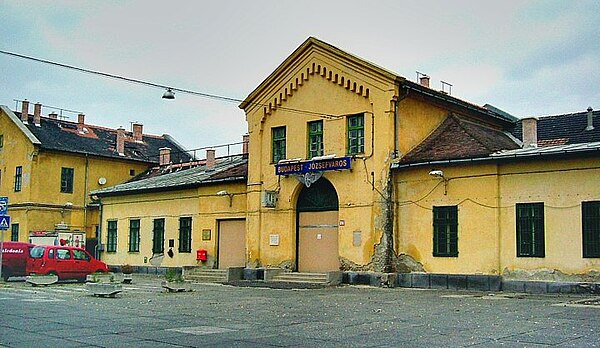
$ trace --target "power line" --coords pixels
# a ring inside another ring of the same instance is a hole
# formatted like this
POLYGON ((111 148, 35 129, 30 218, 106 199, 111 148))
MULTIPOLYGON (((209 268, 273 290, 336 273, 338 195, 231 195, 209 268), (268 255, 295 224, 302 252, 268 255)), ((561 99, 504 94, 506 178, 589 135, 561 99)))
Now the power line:
MULTIPOLYGON (((238 98, 225 96, 202 92, 193 91, 188 89, 174 87, 127 77, 98 71, 52 61, 2 50, 0 50, 0 53, 7 55, 40 63, 47 64, 86 73, 128 82, 135 83, 151 87, 170 90, 174 92, 179 92, 211 99, 239 104, 245 100, 238 98)), ((281 109, 287 111, 330 119, 341 118, 341 116, 333 115, 313 111, 284 107, 278 107, 281 109)), ((268 105, 254 102, 248 104, 263 107, 268 107, 268 105)))

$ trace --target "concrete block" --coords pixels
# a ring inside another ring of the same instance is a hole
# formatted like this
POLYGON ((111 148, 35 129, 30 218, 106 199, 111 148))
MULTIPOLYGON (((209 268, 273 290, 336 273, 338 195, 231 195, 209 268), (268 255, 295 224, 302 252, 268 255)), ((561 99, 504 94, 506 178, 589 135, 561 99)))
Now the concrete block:
POLYGON ((343 272, 339 271, 332 271, 327 273, 327 284, 330 285, 338 285, 342 283, 343 277, 343 272))
POLYGON ((227 270, 227 282, 242 280, 243 279, 244 271, 244 267, 229 267, 227 270))
POLYGON ((525 283, 524 281, 516 280, 503 280, 502 283, 502 291, 511 292, 525 292, 525 283))
POLYGON ((399 273, 397 279, 397 286, 402 287, 411 287, 412 285, 412 278, 411 273, 399 273))
POLYGON ((489 280, 489 276, 487 275, 467 275, 467 289, 469 290, 484 291, 489 291, 490 289, 489 280))
POLYGON ((448 289, 455 290, 466 290, 467 288, 467 276, 465 275, 454 275, 450 274, 452 275, 448 275, 447 284, 448 282, 448 289))
POLYGON ((497 275, 490 275, 488 276, 489 284, 489 290, 492 291, 501 291, 502 289, 502 277, 497 275))
POLYGON ((430 288, 430 275, 426 273, 411 273, 412 277, 412 282, 411 287, 420 288, 430 288))
POLYGON ((267 281, 271 281, 273 278, 274 277, 284 271, 283 270, 282 268, 266 268, 264 271, 264 280, 267 281))
POLYGON ((346 272, 344 276, 348 279, 343 281, 348 284, 357 285, 370 285, 371 281, 369 273, 350 272, 346 272))
POLYGON ((549 282, 547 285, 547 291, 548 293, 557 294, 567 294, 576 293, 577 287, 575 283, 553 282, 549 282))
POLYGON ((379 287, 380 287, 382 279, 381 278, 381 274, 375 273, 371 273, 373 274, 369 274, 370 281, 369 284, 370 286, 379 287))
POLYGON ((264 269, 256 268, 244 268, 243 273, 243 280, 264 280, 264 269))
POLYGON ((433 289, 448 289, 448 275, 446 274, 430 274, 430 287, 433 289))
POLYGON ((526 281, 525 283, 524 281, 525 288, 525 292, 527 293, 538 294, 542 294, 547 293, 547 282, 539 281, 526 281))

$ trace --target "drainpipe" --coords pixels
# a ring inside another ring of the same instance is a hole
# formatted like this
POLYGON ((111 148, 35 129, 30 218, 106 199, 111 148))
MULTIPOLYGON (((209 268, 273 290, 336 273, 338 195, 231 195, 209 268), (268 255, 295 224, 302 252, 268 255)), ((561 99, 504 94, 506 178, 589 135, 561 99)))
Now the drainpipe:
POLYGON ((99 211, 99 219, 98 230, 95 257, 99 260, 101 260, 100 254, 103 249, 104 248, 99 248, 102 244, 102 232, 103 212, 103 205, 100 197, 98 197, 99 211))
POLYGON ((84 192, 83 202, 84 212, 84 226, 83 228, 87 239, 87 199, 89 183, 88 184, 89 176, 89 160, 87 152, 85 155, 85 171, 84 192))
POLYGON ((394 150, 393 157, 398 159, 399 155, 399 131, 398 127, 399 117, 399 106, 400 102, 407 98, 409 94, 410 90, 406 88, 406 93, 395 100, 394 107, 394 150))

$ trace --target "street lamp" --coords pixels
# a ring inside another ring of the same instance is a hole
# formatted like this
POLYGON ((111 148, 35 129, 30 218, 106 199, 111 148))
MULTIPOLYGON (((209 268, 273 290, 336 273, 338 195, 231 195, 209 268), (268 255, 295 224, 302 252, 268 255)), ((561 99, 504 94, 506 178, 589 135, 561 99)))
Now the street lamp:
POLYGON ((161 98, 171 100, 175 99, 175 95, 172 89, 173 88, 167 88, 167 89, 161 98))

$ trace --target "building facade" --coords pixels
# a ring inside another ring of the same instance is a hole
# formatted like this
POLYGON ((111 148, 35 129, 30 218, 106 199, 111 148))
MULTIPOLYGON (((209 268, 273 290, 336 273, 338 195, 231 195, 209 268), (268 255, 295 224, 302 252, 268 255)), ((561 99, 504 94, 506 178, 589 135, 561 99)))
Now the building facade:
POLYGON ((34 115, 29 114, 30 107, 29 102, 23 100, 21 112, 14 112, 3 105, 0 109, 0 196, 7 196, 9 200, 9 213, 12 225, 6 239, 28 241, 30 236, 61 232, 82 232, 89 238, 95 238, 98 225, 98 205, 90 199, 89 193, 93 190, 127 181, 159 163, 159 148, 171 148, 177 153, 172 156, 186 162, 191 159, 176 142, 168 136, 155 136, 144 134, 142 124, 134 124, 132 133, 121 129, 112 129, 86 124, 84 115, 79 113, 77 123, 61 119, 54 113, 42 117, 42 104, 34 104, 34 115))

